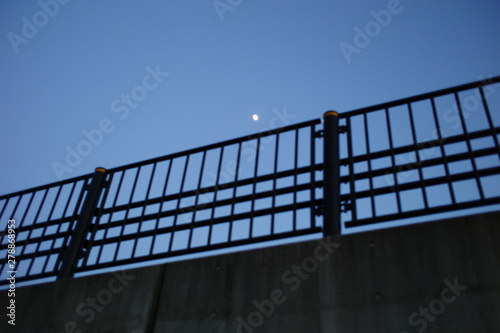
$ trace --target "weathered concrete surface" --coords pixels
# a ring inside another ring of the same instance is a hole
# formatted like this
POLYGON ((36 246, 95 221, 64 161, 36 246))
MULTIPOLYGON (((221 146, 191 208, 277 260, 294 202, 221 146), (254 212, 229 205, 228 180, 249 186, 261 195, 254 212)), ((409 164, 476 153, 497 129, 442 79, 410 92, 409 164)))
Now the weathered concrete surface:
POLYGON ((7 323, 4 304, 8 302, 6 293, 2 291, 0 297, 2 308, 2 319, 0 325, 0 332, 50 332, 54 333, 101 332, 132 332, 136 333, 148 332, 152 323, 148 322, 148 318, 153 318, 152 313, 155 307, 163 269, 160 265, 146 268, 103 274, 20 288, 16 290, 15 300, 16 308, 16 323, 15 327, 7 323))
MULTIPOLYGON (((336 239, 306 242, 174 263, 128 271, 135 278, 98 313, 93 321, 86 323, 90 315, 80 316, 75 309, 89 297, 95 297, 115 275, 107 274, 17 289, 16 302, 18 309, 17 332, 64 332, 64 324, 73 320, 85 332, 370 332, 500 332, 500 234, 500 213, 491 213, 344 236, 336 239)), ((0 324, 1 332, 11 332, 7 326, 5 318, 0 324)), ((1 292, 0 299, 6 305, 5 292, 1 292)))
POLYGON ((339 244, 330 255, 315 241, 295 244, 181 263, 167 266, 164 285, 155 324, 155 332, 307 332, 416 332, 424 329, 428 332, 500 332, 500 245, 496 238, 500 233, 500 214, 486 214, 444 221, 345 236, 333 241, 339 244), (442 290, 448 287, 445 280, 454 285, 455 279, 459 286, 466 285, 466 290, 457 290, 458 296, 449 291, 443 292, 446 302, 440 301, 442 290), (269 306, 270 294, 275 289, 282 290, 284 303, 269 306), (260 315, 254 301, 266 303, 263 312, 273 313, 268 317, 260 315), (429 307, 430 302, 435 308, 435 314, 419 314, 421 308, 429 307), (256 327, 239 325, 239 316, 256 327), (300 271, 294 271, 295 266, 301 266, 300 271), (416 312, 411 322, 409 317, 416 312))

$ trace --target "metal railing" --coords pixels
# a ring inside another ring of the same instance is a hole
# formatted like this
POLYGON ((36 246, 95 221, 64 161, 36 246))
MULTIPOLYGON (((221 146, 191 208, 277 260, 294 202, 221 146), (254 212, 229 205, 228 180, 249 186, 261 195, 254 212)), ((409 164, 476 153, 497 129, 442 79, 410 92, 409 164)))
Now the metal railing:
MULTIPOLYGON (((98 167, 93 174, 6 195, 0 196, 0 223, 6 224, 8 219, 16 219, 17 282, 44 279, 65 279, 81 273, 176 256, 312 234, 339 235, 347 228, 500 203, 500 96, 493 95, 500 77, 340 114, 330 111, 324 114, 323 129, 318 119, 108 170, 98 167)), ((2 277, 9 270, 7 258, 8 240, 6 228, 2 227, 0 261, 2 277)), ((8 284, 4 278, 0 284, 8 284)))
POLYGON ((340 134, 342 155, 340 159, 341 171, 340 180, 344 187, 340 199, 344 214, 342 221, 347 228, 413 217, 496 204, 500 203, 500 94, 494 92, 499 89, 500 76, 489 79, 340 114, 341 128, 344 134, 340 134))
MULTIPOLYGON (((181 255, 322 232, 316 216, 321 198, 316 198, 321 186, 320 161, 316 161, 317 126, 321 123, 318 119, 252 135, 108 170, 97 168, 93 174, 0 197, 0 219, 14 218, 17 222, 16 234, 17 278, 17 282, 45 278, 68 278, 78 273, 181 255)), ((7 236, 2 237, 1 254, 2 275, 7 271, 7 236)))

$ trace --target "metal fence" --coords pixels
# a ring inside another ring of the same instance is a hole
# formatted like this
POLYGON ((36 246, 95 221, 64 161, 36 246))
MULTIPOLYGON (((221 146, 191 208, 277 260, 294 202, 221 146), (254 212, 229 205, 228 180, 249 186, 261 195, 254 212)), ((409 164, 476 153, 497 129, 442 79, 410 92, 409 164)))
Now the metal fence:
MULTIPOLYGON (((0 196, 0 224, 16 219, 16 278, 18 282, 41 279, 65 279, 80 273, 124 265, 146 263, 156 259, 312 234, 336 235, 344 232, 347 228, 500 203, 500 96, 494 95, 500 77, 490 79, 341 114, 332 111, 325 113, 323 123, 318 119, 108 170, 99 168, 92 174, 7 195, 0 196)), ((9 239, 3 226, 0 250, 1 277, 10 270, 7 256, 9 239)), ((4 278, 0 284, 8 284, 4 278)))
MULTIPOLYGON (((16 218, 17 224, 16 232, 17 282, 50 277, 62 279, 83 272, 175 256, 322 232, 315 215, 321 199, 316 197, 322 184, 316 146, 319 120, 314 120, 154 159, 108 170, 97 168, 93 174, 0 197, 0 219, 16 218)), ((1 247, 2 275, 8 270, 6 256, 8 240, 4 234, 1 247)))
POLYGON ((500 203, 500 148, 499 144, 500 126, 500 93, 499 76, 491 79, 472 83, 341 114, 340 149, 342 153, 340 158, 341 206, 344 212, 342 220, 346 228, 430 214, 490 205, 500 203))

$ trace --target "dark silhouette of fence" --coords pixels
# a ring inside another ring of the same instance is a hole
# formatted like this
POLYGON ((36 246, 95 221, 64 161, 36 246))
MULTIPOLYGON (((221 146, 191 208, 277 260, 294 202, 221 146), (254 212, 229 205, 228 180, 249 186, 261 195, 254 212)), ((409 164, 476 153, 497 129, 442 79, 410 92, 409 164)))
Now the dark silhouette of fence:
MULTIPOLYGON (((489 205, 500 203, 500 97, 495 94, 500 77, 485 80, 340 114, 333 111, 326 112, 323 118, 272 130, 108 170, 99 167, 91 174, 6 195, 0 196, 0 222, 16 219, 17 282, 46 278, 63 279, 84 272, 181 255, 311 234, 338 235, 346 228, 489 205)), ((0 248, 1 276, 9 271, 7 253, 9 240, 7 230, 3 230, 0 248)))

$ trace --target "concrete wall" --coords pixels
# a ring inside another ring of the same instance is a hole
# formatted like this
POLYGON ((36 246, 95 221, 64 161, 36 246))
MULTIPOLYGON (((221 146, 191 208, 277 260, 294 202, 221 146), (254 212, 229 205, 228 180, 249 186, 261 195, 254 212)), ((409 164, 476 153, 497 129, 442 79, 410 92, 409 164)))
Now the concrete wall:
POLYGON ((16 291, 16 327, 8 326, 5 314, 6 292, 0 292, 0 301, 3 309, 0 332, 108 332, 381 332, 500 332, 500 213, 492 213, 345 236, 335 239, 312 241, 137 269, 21 288, 16 291))

